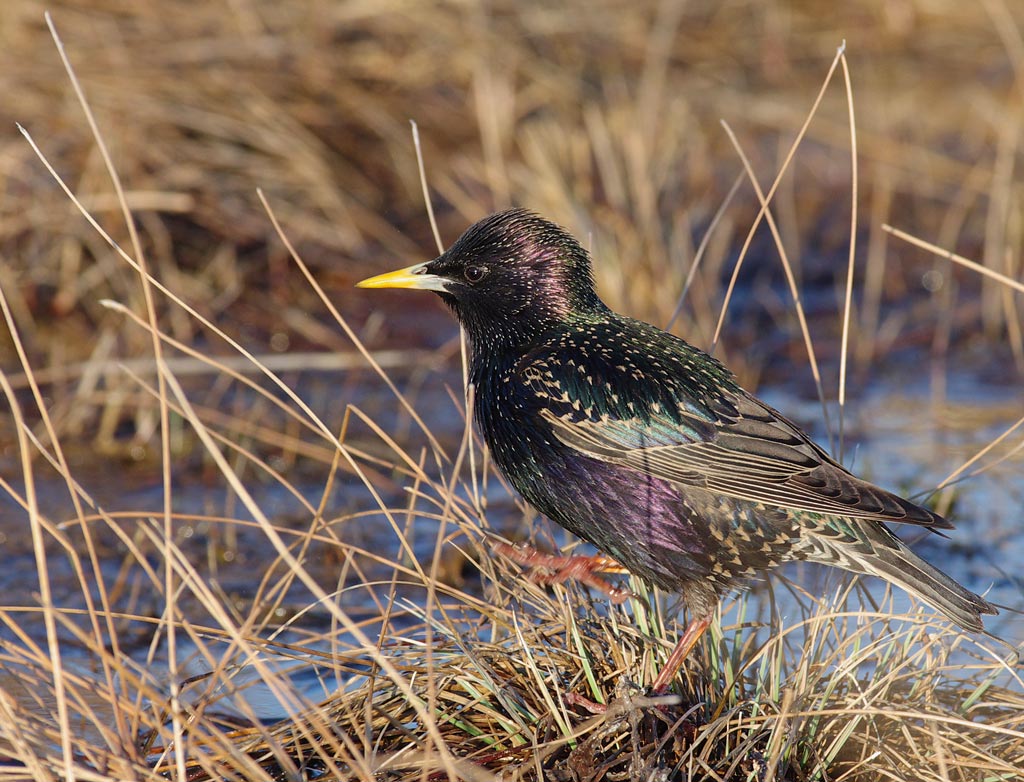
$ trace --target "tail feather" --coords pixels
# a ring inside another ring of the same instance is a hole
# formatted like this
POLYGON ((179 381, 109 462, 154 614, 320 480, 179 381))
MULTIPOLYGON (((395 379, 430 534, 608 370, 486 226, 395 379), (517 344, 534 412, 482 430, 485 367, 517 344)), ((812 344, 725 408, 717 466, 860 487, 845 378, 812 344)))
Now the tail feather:
POLYGON ((998 614, 996 607, 960 584, 914 553, 881 523, 854 523, 857 534, 855 539, 834 536, 814 537, 816 553, 807 558, 834 565, 853 571, 881 577, 925 601, 961 627, 972 632, 984 632, 982 616, 998 614))
POLYGON ((984 629, 982 615, 998 614, 997 609, 978 595, 968 590, 902 545, 890 561, 887 550, 882 556, 871 558, 864 562, 866 571, 890 581, 908 592, 917 596, 944 614, 951 620, 966 630, 981 633, 984 629))

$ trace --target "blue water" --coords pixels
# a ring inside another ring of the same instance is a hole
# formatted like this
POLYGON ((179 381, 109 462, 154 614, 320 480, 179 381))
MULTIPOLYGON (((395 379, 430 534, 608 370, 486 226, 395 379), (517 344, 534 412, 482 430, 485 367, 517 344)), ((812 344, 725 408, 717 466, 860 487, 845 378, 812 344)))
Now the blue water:
MULTIPOLYGON (((877 383, 850 401, 846 414, 846 462, 857 474, 910 496, 925 493, 1024 414, 1024 396, 1017 387, 965 382, 953 383, 941 407, 925 382, 877 383)), ((1024 560, 1024 452, 1016 452, 989 471, 959 484, 950 517, 958 526, 945 539, 909 528, 902 531, 921 555, 994 603, 1024 609, 1024 587, 1018 564, 1024 560)), ((261 531, 253 527, 228 526, 198 518, 176 525, 176 540, 200 571, 245 615, 257 584, 276 555, 261 531), (213 564, 207 562, 211 545, 222 554, 213 564)), ((287 666, 303 698, 285 701, 257 680, 220 700, 218 710, 246 712, 238 698, 267 719, 281 716, 362 678, 358 670, 341 679, 313 660, 297 663, 278 660, 272 665, 287 666)), ((342 474, 328 497, 326 518, 370 510, 336 528, 343 539, 397 563, 406 558, 395 533, 375 508, 370 492, 357 480, 342 474)), ((5 567, 0 572, 0 585, 6 606, 38 606, 38 579, 24 514, 7 501, 0 514, 0 535, 5 545, 5 567)), ((161 490, 158 480, 132 481, 130 475, 90 475, 84 470, 81 479, 109 510, 137 511, 137 520, 121 522, 128 531, 161 509, 161 490)), ((285 638, 326 651, 347 646, 344 633, 336 637, 337 646, 309 639, 330 631, 330 613, 320 606, 304 611, 312 596, 296 585, 283 602, 279 621, 294 620, 296 631, 285 638)), ((195 515, 227 513, 238 520, 249 517, 224 487, 188 480, 175 489, 175 511, 195 515)), ((388 595, 390 567, 366 562, 364 571, 348 570, 349 588, 339 599, 346 613, 367 619, 366 632, 373 637, 378 608, 359 581, 381 579, 377 595, 388 595)), ((455 452, 462 426, 439 375, 418 378, 435 433, 455 452)), ((247 482, 262 510, 277 522, 301 532, 308 524, 308 514, 294 497, 273 483, 247 482)), ((765 587, 757 588, 743 610, 766 619, 773 604, 781 627, 800 621, 804 609, 777 577, 768 578, 774 596, 770 601, 765 587)), ((58 546, 51 541, 47 549, 51 583, 58 606, 83 607, 83 589, 58 546)), ((782 390, 766 390, 764 398, 826 443, 819 403, 782 390)), ((833 595, 843 582, 843 575, 825 568, 798 565, 786 568, 780 575, 811 595, 833 595)), ((488 519, 492 527, 520 537, 525 530, 513 499, 492 477, 488 491, 488 519)), ((328 591, 336 587, 343 563, 321 545, 307 559, 307 568, 328 591)), ((365 401, 411 440, 417 439, 415 428, 404 421, 386 392, 362 389, 365 401)), ((431 560, 439 522, 420 519, 409 529, 413 554, 421 563, 431 560)), ((1024 618, 1011 610, 986 620, 988 629, 1014 645, 1024 644, 1024 618)), ((123 576, 124 548, 107 538, 97 574, 110 586, 123 576)), ((153 663, 146 663, 149 638, 144 629, 124 651, 148 667, 154 682, 167 674, 160 648, 153 663)), ((56 519, 71 516, 62 483, 39 480, 46 510, 56 519)), ((11 616, 29 637, 41 643, 46 639, 38 611, 11 616)), ((209 666, 187 643, 179 649, 183 675, 199 674, 209 666)), ((308 502, 318 505, 324 492, 323 481, 307 470, 308 478, 295 480, 308 502)), ((162 610, 162 597, 151 588, 149 596, 136 597, 131 610, 156 614, 162 610)), ((78 669, 90 670, 89 654, 70 642, 63 653, 78 669)), ((178 609, 204 622, 202 607, 184 591, 178 609)), ((864 589, 878 601, 888 594, 884 582, 865 578, 864 589)), ((1018 432, 981 465, 1024 443, 1024 432, 1018 432)), ((388 501, 392 507, 402 507, 409 501, 398 480, 388 501)), ((906 611, 912 600, 896 589, 888 606, 906 611)), ((422 599, 422 589, 405 588, 398 595, 413 602, 422 599)), ((235 683, 259 677, 253 669, 244 669, 235 683)), ((12 629, 0 627, 0 641, 13 642, 12 629)), ((864 603, 856 597, 847 604, 854 611, 864 603)), ((446 374, 443 379, 455 386, 458 374, 446 374)), ((471 572, 463 589, 475 589, 471 572)), ((565 535, 556 529, 555 540, 566 541, 565 535)), ((151 563, 158 566, 160 558, 152 552, 151 563)), ((724 625, 736 618, 727 612, 724 625)), ((81 542, 71 529, 69 538, 81 542)))

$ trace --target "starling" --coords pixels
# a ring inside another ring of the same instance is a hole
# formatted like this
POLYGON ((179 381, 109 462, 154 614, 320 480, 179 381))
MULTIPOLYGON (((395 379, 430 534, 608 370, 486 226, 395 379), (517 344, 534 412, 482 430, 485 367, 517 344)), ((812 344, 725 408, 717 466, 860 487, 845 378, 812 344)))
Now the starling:
MULTIPOLYGON (((937 531, 953 527, 942 516, 852 475, 783 415, 741 388, 733 374, 709 354, 654 326, 611 311, 596 294, 588 252, 564 229, 524 209, 498 212, 473 225, 439 258, 357 283, 362 288, 421 288, 438 293, 464 326, 471 343, 475 418, 497 465, 515 489, 540 512, 605 553, 595 567, 606 568, 610 558, 630 572, 663 589, 681 594, 692 620, 652 688, 666 690, 680 664, 706 628, 721 597, 766 570, 789 560, 807 560, 880 577, 925 600, 965 630, 983 631, 982 614, 997 614, 995 607, 914 554, 884 523, 895 522, 937 531)), ((566 570, 578 575, 588 569, 578 556, 566 570)))

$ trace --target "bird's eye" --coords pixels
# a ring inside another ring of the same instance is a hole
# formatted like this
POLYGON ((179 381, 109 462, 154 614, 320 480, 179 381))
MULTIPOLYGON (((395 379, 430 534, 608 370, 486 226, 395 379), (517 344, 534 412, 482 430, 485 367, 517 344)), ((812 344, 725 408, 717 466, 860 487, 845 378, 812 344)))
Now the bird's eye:
POLYGON ((468 265, 465 268, 463 273, 464 277, 468 282, 473 283, 479 282, 485 275, 487 271, 486 267, 477 265, 468 265))

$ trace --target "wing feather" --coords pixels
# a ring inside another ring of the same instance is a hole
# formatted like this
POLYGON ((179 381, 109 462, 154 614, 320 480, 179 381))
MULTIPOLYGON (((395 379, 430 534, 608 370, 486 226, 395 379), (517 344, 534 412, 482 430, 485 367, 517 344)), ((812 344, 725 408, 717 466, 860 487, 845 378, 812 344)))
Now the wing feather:
POLYGON ((694 412, 692 399, 677 406, 674 416, 665 411, 625 416, 608 413, 587 418, 578 408, 553 406, 540 411, 560 442, 593 458, 622 465, 668 481, 697 486, 737 499, 778 507, 822 514, 914 524, 936 529, 950 529, 948 521, 913 503, 854 476, 838 464, 791 422, 739 389, 708 407, 712 415, 703 418, 694 412))
POLYGON ((821 514, 915 524, 936 530, 952 528, 948 521, 926 509, 852 475, 782 414, 741 389, 731 374, 713 358, 682 341, 641 322, 622 319, 561 334, 560 339, 521 358, 514 369, 517 381, 526 387, 535 414, 539 414, 562 444, 591 457, 673 482, 701 487, 719 494, 754 503, 821 514))

